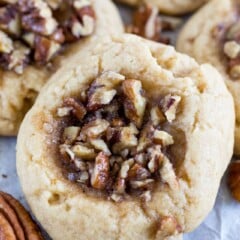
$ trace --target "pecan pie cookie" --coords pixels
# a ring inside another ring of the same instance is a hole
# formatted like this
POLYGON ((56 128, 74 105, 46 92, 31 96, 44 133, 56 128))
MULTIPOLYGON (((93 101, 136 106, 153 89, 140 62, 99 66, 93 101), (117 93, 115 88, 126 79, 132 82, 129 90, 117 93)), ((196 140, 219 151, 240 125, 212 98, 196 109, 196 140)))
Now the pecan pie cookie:
POLYGON ((162 13, 164 13, 176 15, 187 13, 195 10, 201 6, 205 3, 209 1, 210 0, 117 0, 115 1, 126 3, 134 6, 139 5, 143 3, 145 3, 157 6, 162 13))
POLYGON ((25 114, 33 103, 35 98, 43 85, 51 75, 73 55, 79 52, 83 46, 93 39, 96 36, 123 32, 122 24, 116 9, 109 0, 69 0, 65 1, 59 0, 20 0, 18 1, 0 1, 0 135, 16 135, 20 124, 25 114))
POLYGON ((215 0, 208 4, 201 10, 186 24, 179 37, 177 45, 177 49, 182 52, 186 53, 195 58, 198 62, 203 63, 209 62, 217 68, 223 76, 228 87, 233 96, 235 103, 236 120, 235 137, 235 153, 240 155, 240 22, 239 18, 240 14, 239 1, 227 0, 215 0), (207 21, 203 20, 205 19, 210 19, 207 21))
POLYGON ((232 155, 234 130, 234 110, 233 101, 218 72, 209 65, 199 65, 190 57, 176 53, 173 47, 149 41, 133 35, 128 34, 104 40, 83 51, 53 76, 44 88, 33 107, 26 116, 20 129, 17 147, 17 168, 23 190, 34 213, 53 239, 174 239, 181 238, 182 233, 190 231, 198 226, 213 206, 221 177, 232 155))

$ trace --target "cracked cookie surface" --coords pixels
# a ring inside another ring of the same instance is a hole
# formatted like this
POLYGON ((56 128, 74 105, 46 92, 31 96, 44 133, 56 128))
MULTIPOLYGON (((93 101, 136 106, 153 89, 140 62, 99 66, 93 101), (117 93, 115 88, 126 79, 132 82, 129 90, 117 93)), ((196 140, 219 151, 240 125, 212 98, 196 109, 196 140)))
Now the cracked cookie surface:
POLYGON ((20 0, 22 1, 7 3, 1 3, 0 12, 0 99, 0 135, 10 136, 17 134, 19 126, 25 114, 32 105, 37 95, 50 76, 54 73, 69 60, 72 56, 76 54, 86 45, 96 37, 123 32, 122 24, 116 9, 110 1, 106 0, 91 0, 86 1, 82 0, 56 1, 30 0, 20 0))
POLYGON ((53 239, 92 239, 96 235, 100 239, 180 239, 182 234, 192 230, 201 223, 213 206, 221 178, 232 156, 234 128, 234 110, 232 97, 227 90, 219 73, 210 65, 199 65, 190 57, 177 53, 172 47, 148 41, 133 35, 127 34, 122 36, 105 39, 83 51, 51 78, 42 91, 33 107, 27 115, 20 129, 17 147, 17 168, 23 190, 35 215, 53 239), (117 175, 127 183, 117 188, 110 184, 110 189, 107 180, 114 180, 111 175, 115 171, 112 162, 117 163, 121 168, 117 175), (61 161, 63 153, 67 162, 77 170, 67 179, 61 161), (154 134, 147 134, 147 139, 142 128, 150 117, 154 134), (155 96, 163 99, 160 105, 149 105, 149 99, 155 96), (115 131, 122 127, 120 136, 112 138, 111 130, 115 131), (119 155, 123 159, 110 161, 109 157, 119 155), (159 155, 165 156, 158 166, 153 159, 159 160, 159 155), (144 153, 146 147, 146 157, 134 155, 138 151, 144 153), (155 182, 154 188, 148 188, 146 184, 155 182), (125 98, 121 101, 117 101, 123 91, 125 98), (121 110, 114 110, 117 104, 121 110), (108 128, 111 136, 105 134, 108 128), (144 193, 144 198, 138 197, 144 193), (131 85, 135 86, 131 92, 131 85), (112 192, 119 196, 112 196, 112 192), (120 195, 124 192, 128 195, 120 195), (149 109, 150 115, 146 114, 149 109), (63 231, 59 232, 60 227, 63 231))

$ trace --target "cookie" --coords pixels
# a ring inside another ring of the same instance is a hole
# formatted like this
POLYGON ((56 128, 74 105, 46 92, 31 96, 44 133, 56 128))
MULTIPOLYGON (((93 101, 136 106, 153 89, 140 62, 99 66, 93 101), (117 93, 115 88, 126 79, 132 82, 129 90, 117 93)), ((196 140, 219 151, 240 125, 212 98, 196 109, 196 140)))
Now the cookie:
POLYGON ((188 0, 176 0, 172 1, 172 0, 169 1, 163 0, 118 0, 116 1, 120 2, 127 3, 127 4, 135 6, 140 4, 145 3, 157 6, 159 8, 160 12, 168 14, 178 15, 194 11, 205 3, 209 1, 210 0, 194 0, 196 1, 188 0))
POLYGON ((199 65, 190 57, 176 52, 173 47, 146 40, 134 35, 128 34, 111 39, 104 39, 86 48, 55 74, 44 87, 33 107, 27 114, 20 129, 17 144, 17 170, 23 190, 34 214, 53 239, 104 239, 181 239, 182 233, 191 231, 201 223, 213 206, 221 178, 232 155, 234 132, 234 110, 233 101, 219 73, 209 65, 199 65))
POLYGON ((10 195, 6 193, 0 191, 0 235, 2 240, 18 239, 22 240, 29 239, 37 240, 41 240, 45 239, 42 236, 38 227, 29 214, 19 202, 14 198, 10 195))
POLYGON ((194 16, 189 21, 185 26, 180 34, 177 44, 177 49, 182 52, 186 53, 195 58, 198 62, 203 63, 209 62, 217 68, 223 76, 228 88, 232 94, 235 102, 236 121, 235 136, 235 154, 240 154, 240 99, 239 95, 240 91, 240 72, 238 71, 239 67, 239 51, 237 50, 240 46, 238 36, 238 31, 240 24, 238 17, 239 16, 238 9, 238 5, 237 1, 223 0, 218 1, 216 0, 208 4, 194 16), (209 19, 207 22, 202 19, 209 19), (214 10, 214 15, 211 14, 214 10))
POLYGON ((59 1, 50 0, 46 2, 42 0, 22 0, 17 3, 2 3, 0 10, 0 115, 0 135, 16 135, 20 124, 25 114, 32 105, 38 93, 44 84, 51 75, 74 55, 78 53, 92 38, 122 32, 123 28, 120 18, 116 9, 109 0, 89 0, 59 1))

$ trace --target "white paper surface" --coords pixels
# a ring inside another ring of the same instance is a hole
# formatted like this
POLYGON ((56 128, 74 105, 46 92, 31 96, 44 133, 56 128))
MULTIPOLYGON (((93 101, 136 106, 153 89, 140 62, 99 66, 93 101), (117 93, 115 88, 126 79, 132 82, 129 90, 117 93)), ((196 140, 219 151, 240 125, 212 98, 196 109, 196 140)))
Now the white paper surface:
MULTIPOLYGON (((235 202, 231 197, 226 187, 224 179, 223 179, 216 202, 214 209, 210 213, 208 217, 205 220, 193 233, 187 234, 184 236, 184 240, 240 240, 240 203, 235 202)), ((12 138, 0 137, 0 189, 9 193, 16 197, 18 199, 27 207, 27 205, 21 190, 16 172, 15 161, 15 149, 16 139, 12 138)), ((125 21, 129 21, 129 10, 121 7, 121 12, 124 17, 125 21)))

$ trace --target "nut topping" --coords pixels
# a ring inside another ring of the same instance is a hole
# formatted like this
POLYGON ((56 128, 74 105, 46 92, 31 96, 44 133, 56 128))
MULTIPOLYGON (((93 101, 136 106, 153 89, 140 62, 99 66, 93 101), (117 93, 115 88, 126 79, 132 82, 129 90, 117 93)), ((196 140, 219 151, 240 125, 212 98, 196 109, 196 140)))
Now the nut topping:
POLYGON ((235 161, 231 162, 228 168, 228 176, 227 181, 229 189, 233 197, 238 201, 240 201, 240 160, 235 161))
POLYGON ((46 1, 42 0, 19 0, 18 2, 14 1, 5 1, 1 4, 0 11, 0 67, 6 70, 10 70, 15 72, 18 74, 22 74, 24 67, 30 64, 45 65, 52 60, 59 51, 63 45, 65 45, 70 42, 74 42, 83 37, 91 35, 93 33, 95 26, 95 14, 89 0, 78 0, 70 1, 50 0, 46 1), (24 51, 19 52, 19 44, 24 51))
POLYGON ((65 122, 63 131, 60 141, 59 150, 62 162, 67 176, 69 180, 76 182, 87 191, 92 191, 99 196, 104 196, 108 199, 117 202, 122 201, 130 196, 135 196, 144 201, 150 201, 152 198, 152 194, 157 184, 162 184, 166 187, 177 189, 178 185, 178 181, 172 163, 171 163, 168 150, 169 146, 174 144, 174 137, 164 130, 164 126, 170 124, 177 116, 177 108, 181 98, 175 95, 169 95, 150 98, 144 95, 144 90, 142 87, 141 81, 133 79, 127 79, 122 75, 111 71, 107 71, 100 75, 94 80, 84 94, 88 97, 81 100, 81 93, 78 99, 69 97, 64 100, 62 105, 57 109, 56 114, 60 122, 65 122))
POLYGON ((91 183, 94 188, 99 189, 103 189, 106 187, 109 175, 109 159, 107 155, 102 152, 100 152, 97 157, 96 157, 94 170, 91 179, 91 183))
POLYGON ((127 99, 124 103, 124 109, 126 117, 130 120, 135 123, 137 127, 141 127, 146 106, 146 101, 145 97, 142 96, 142 85, 140 81, 136 80, 127 80, 122 83, 123 92, 127 99))
POLYGON ((240 78, 240 48, 239 33, 240 25, 239 21, 237 21, 229 27, 226 32, 224 37, 225 37, 223 45, 223 52, 226 58, 227 62, 227 70, 230 76, 233 80, 236 80, 240 78))
POLYGON ((132 19, 132 24, 127 26, 126 27, 126 32, 135 34, 151 40, 167 44, 171 43, 170 42, 170 38, 166 37, 163 35, 164 31, 174 30, 176 28, 180 25, 181 21, 180 19, 171 17, 162 17, 158 16, 158 8, 155 6, 147 5, 149 4, 145 4, 141 6, 134 12, 132 19))

